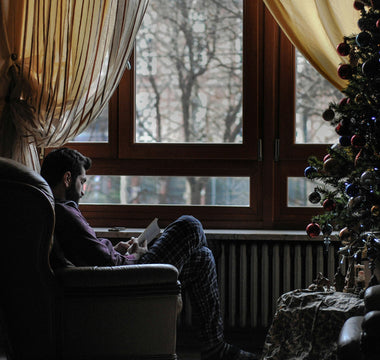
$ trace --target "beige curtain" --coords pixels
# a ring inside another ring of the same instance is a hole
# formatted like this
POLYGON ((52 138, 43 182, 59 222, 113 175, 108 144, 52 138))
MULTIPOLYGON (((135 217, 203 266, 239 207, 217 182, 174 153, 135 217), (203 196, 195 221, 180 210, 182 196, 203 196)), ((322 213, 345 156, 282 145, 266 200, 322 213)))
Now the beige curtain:
POLYGON ((284 32, 293 44, 314 67, 328 80, 336 87, 340 90, 347 86, 347 82, 338 76, 337 71, 339 64, 344 63, 348 63, 348 59, 338 55, 336 51, 336 46, 343 41, 343 35, 348 36, 359 32, 357 24, 360 14, 353 6, 353 0, 264 0, 265 4, 272 14, 284 32))
POLYGON ((59 146, 72 139, 89 125, 99 114, 115 90, 128 63, 134 40, 149 0, 1 0, 0 7, 0 156, 12 158, 39 170, 37 147, 59 146))

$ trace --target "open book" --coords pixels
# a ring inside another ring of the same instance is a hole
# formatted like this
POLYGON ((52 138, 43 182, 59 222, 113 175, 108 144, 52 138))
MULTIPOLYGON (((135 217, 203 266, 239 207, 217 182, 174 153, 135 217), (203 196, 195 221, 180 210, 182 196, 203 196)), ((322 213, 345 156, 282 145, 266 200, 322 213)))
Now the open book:
POLYGON ((148 226, 139 236, 137 239, 139 245, 142 245, 145 240, 147 240, 147 244, 148 244, 160 234, 160 229, 158 225, 158 218, 155 218, 148 226))
MULTIPOLYGON (((137 239, 139 245, 141 246, 145 240, 147 241, 147 245, 160 234, 160 229, 158 225, 158 218, 155 218, 148 226, 139 236, 137 239)), ((127 258, 127 263, 130 264, 134 264, 140 258, 141 254, 137 253, 133 253, 131 254, 127 251, 125 255, 127 258)))

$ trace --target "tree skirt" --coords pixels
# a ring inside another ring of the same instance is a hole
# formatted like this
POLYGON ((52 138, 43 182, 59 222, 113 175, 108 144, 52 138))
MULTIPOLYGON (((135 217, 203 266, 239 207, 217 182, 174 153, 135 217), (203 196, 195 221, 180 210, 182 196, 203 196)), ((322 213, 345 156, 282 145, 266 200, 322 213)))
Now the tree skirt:
POLYGON ((352 316, 364 314, 364 302, 355 294, 330 291, 295 290, 284 294, 279 298, 276 312, 264 343, 263 360, 280 360, 301 359, 336 360, 337 341, 341 329, 346 319, 352 316))

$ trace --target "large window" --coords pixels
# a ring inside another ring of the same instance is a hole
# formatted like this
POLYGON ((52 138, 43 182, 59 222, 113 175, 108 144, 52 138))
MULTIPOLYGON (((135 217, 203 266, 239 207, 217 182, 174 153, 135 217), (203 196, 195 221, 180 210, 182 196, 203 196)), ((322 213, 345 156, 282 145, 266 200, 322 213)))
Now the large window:
POLYGON ((90 171, 87 192, 81 206, 93 226, 143 226, 153 217, 159 217, 162 227, 181 214, 188 213, 198 217, 208 228, 303 228, 307 219, 316 209, 309 209, 305 202, 310 185, 306 184, 302 176, 308 154, 323 154, 323 143, 329 143, 334 135, 319 116, 335 92, 293 48, 262 3, 248 0, 151 0, 136 41, 135 50, 131 59, 132 69, 125 73, 117 91, 99 119, 69 145, 93 158, 93 167, 90 171))

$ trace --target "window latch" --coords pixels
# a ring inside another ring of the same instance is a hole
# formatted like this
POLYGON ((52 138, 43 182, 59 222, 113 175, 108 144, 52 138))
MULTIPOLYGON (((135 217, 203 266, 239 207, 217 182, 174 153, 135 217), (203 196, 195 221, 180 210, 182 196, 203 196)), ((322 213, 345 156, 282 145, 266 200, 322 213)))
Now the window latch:
POLYGON ((275 138, 274 149, 274 161, 277 162, 279 161, 280 153, 280 140, 278 137, 276 140, 275 138))
POLYGON ((260 139, 262 138, 258 139, 258 143, 257 156, 259 162, 263 161, 262 143, 262 139, 260 139))

